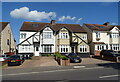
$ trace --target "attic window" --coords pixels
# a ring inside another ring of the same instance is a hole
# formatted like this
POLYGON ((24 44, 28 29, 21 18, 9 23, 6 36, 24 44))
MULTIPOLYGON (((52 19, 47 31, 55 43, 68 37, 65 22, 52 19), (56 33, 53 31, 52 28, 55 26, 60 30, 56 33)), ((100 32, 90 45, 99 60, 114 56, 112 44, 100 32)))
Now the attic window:
POLYGON ((34 27, 38 27, 38 24, 33 24, 34 27))

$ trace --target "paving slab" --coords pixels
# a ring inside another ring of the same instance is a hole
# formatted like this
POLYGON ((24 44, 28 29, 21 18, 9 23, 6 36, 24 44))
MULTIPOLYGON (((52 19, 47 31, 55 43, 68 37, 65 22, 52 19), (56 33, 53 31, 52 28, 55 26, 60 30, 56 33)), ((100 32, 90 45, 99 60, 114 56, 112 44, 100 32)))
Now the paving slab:
POLYGON ((54 59, 54 57, 41 57, 40 59, 36 60, 25 60, 25 61, 22 65, 18 66, 8 66, 7 69, 14 68, 29 68, 36 67, 49 66, 60 66, 58 64, 54 59))
POLYGON ((107 63, 113 63, 113 61, 109 61, 101 59, 93 58, 82 58, 82 62, 80 63, 70 63, 70 65, 85 65, 94 64, 107 63))

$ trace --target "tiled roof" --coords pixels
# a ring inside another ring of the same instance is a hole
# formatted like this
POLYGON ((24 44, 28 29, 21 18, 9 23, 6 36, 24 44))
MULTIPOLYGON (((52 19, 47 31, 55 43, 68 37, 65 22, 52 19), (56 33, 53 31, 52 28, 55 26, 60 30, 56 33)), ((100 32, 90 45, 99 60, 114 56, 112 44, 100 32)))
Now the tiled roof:
POLYGON ((111 25, 105 26, 107 25, 97 24, 83 24, 86 26, 90 29, 92 30, 101 31, 108 31, 112 28, 114 27, 111 25))
POLYGON ((55 23, 54 25, 50 23, 46 23, 36 22, 24 22, 20 30, 21 31, 38 31, 42 30, 45 26, 50 26, 54 31, 58 31, 59 30, 63 27, 66 27, 69 31, 74 32, 87 32, 78 24, 63 24, 55 23), (34 27, 33 24, 38 24, 38 27, 34 27))
POLYGON ((114 27, 116 26, 120 31, 120 26, 116 25, 111 25, 112 27, 110 30, 114 27))
POLYGON ((0 32, 6 27, 9 22, 0 22, 0 29, 1 27, 0 32))

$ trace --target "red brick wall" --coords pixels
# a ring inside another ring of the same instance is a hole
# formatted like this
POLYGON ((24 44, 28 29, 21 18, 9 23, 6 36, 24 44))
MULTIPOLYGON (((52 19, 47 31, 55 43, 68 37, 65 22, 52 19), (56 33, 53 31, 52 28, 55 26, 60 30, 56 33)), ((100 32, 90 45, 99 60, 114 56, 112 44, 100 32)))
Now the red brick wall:
POLYGON ((100 56, 100 51, 96 50, 95 51, 95 56, 100 56))

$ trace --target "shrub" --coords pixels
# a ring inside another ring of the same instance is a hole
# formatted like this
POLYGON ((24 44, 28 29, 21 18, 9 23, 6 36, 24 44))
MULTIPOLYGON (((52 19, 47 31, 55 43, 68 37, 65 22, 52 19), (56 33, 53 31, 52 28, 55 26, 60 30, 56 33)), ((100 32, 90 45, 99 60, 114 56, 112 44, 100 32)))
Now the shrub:
POLYGON ((51 56, 51 54, 47 54, 47 56, 51 56))
POLYGON ((59 57, 62 55, 58 52, 56 52, 55 51, 54 56, 59 57))
POLYGON ((60 56, 61 59, 64 60, 68 60, 68 57, 64 56, 60 56))

